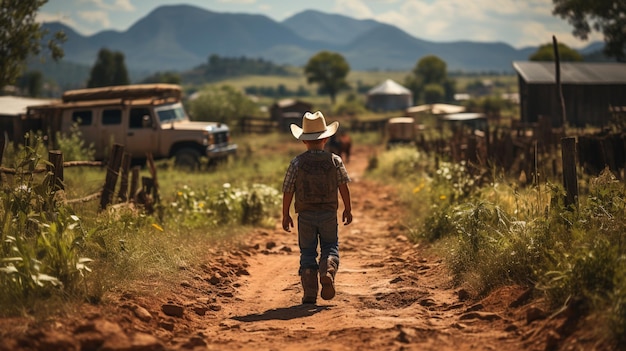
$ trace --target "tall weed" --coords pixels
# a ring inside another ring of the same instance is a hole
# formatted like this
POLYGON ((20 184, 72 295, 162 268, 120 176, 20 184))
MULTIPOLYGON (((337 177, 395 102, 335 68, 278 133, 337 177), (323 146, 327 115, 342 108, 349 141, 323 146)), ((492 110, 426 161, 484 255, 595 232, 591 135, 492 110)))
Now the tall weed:
POLYGON ((33 138, 26 146, 19 149, 15 161, 16 176, 5 187, 1 196, 0 217, 2 246, 0 252, 0 303, 6 307, 5 312, 18 308, 34 298, 49 296, 56 294, 64 295, 77 293, 80 289, 84 273, 89 271, 89 259, 81 255, 80 249, 86 237, 79 218, 59 202, 57 196, 60 190, 56 187, 51 172, 39 177, 34 172, 40 164, 45 163, 38 152, 41 139, 33 138))

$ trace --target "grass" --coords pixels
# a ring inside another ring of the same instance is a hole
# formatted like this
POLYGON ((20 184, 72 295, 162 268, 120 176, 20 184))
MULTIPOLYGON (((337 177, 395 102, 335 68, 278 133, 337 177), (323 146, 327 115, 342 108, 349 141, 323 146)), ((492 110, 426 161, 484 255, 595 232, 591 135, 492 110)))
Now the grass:
MULTIPOLYGON (((137 280, 153 277, 166 281, 182 267, 202 262, 207 254, 206 249, 219 246, 224 241, 234 241, 251 226, 273 226, 280 210, 280 184, 291 155, 274 151, 274 146, 293 141, 295 153, 299 144, 285 135, 277 134, 236 139, 242 149, 239 157, 210 170, 199 172, 184 172, 171 168, 171 161, 159 161, 157 174, 160 188, 161 203, 154 214, 126 206, 113 206, 105 211, 99 211, 99 201, 65 203, 62 199, 76 199, 99 191, 104 183, 104 168, 69 168, 64 171, 66 192, 52 187, 45 173, 24 177, 4 177, 2 184, 4 191, 0 195, 0 225, 3 243, 0 252, 0 315, 7 316, 20 314, 36 305, 54 300, 68 302, 86 300, 97 303, 113 290, 132 289, 137 280), (16 192, 9 189, 25 189, 16 192)), ((44 166, 37 147, 8 156, 24 169, 39 168, 44 166)), ((142 168, 140 176, 148 176, 149 172, 142 168)))
MULTIPOLYGON (((236 135, 234 141, 241 147, 238 157, 207 172, 179 172, 167 160, 157 163, 162 203, 160 217, 124 207, 99 212, 96 204, 65 205, 59 201, 45 174, 39 176, 4 179, 0 205, 2 240, 0 275, 0 308, 3 315, 19 314, 42 302, 51 300, 76 301, 84 299, 97 303, 113 290, 131 289, 137 278, 150 276, 166 278, 177 274, 179 268, 201 262, 208 247, 218 247, 222 241, 236 240, 252 226, 275 225, 280 207, 280 186, 289 160, 304 149, 288 132, 264 135, 236 135)), ((626 316, 626 189, 609 171, 597 177, 582 176, 578 208, 566 208, 563 204, 563 188, 548 180, 533 187, 521 187, 496 171, 478 172, 463 163, 455 164, 412 147, 398 147, 371 156, 367 177, 395 184, 410 215, 405 220, 414 241, 427 241, 442 254, 454 280, 478 296, 483 296, 500 286, 514 284, 532 287, 535 295, 544 298, 556 310, 575 301, 580 314, 593 314, 610 334, 610 341, 619 346, 625 346, 626 316)), ((75 169, 66 171, 67 198, 79 197, 99 189, 105 179, 102 169, 75 169)), ((37 150, 35 146, 22 155, 9 157, 26 170, 37 165, 37 150)), ((355 143, 381 145, 381 135, 377 133, 352 133, 355 143)))
POLYGON ((445 261, 456 283, 465 287, 478 297, 484 296, 498 287, 513 284, 532 287, 536 297, 544 297, 554 310, 575 303, 578 315, 593 314, 609 333, 608 342, 619 347, 626 345, 624 334, 626 327, 626 267, 624 263, 626 256, 626 187, 608 171, 597 177, 582 176, 581 183, 590 185, 582 187, 577 208, 568 208, 563 205, 564 191, 561 186, 547 181, 534 187, 522 188, 494 171, 478 178, 462 164, 453 164, 439 161, 417 149, 392 149, 378 156, 368 176, 391 181, 397 185, 411 214, 406 220, 414 241, 427 241, 445 257, 445 261))

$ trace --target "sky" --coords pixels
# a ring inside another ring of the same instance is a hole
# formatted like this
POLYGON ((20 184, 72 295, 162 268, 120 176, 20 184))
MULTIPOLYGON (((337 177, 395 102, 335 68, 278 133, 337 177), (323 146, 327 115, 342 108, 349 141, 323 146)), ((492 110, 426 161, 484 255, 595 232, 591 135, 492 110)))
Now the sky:
POLYGON ((552 37, 556 36, 558 41, 576 49, 584 47, 593 41, 602 40, 601 33, 593 33, 586 42, 571 35, 572 28, 565 20, 552 15, 552 0, 317 0, 311 1, 289 0, 74 0, 49 0, 38 12, 38 22, 60 21, 83 35, 91 35, 104 30, 124 31, 156 8, 164 5, 185 4, 199 7, 214 12, 260 14, 279 22, 293 15, 306 10, 316 10, 331 14, 340 14, 356 19, 371 19, 396 26, 416 38, 438 42, 449 42, 463 40, 482 42, 504 42, 516 48, 552 43, 552 37))

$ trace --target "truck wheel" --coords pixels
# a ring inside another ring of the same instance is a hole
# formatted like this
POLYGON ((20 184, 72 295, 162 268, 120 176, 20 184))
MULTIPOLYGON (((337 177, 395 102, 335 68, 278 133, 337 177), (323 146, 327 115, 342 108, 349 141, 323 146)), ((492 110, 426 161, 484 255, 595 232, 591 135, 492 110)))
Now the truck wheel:
POLYGON ((196 170, 199 165, 200 154, 197 150, 189 148, 185 148, 176 152, 175 157, 175 166, 178 168, 182 168, 190 170, 196 170))

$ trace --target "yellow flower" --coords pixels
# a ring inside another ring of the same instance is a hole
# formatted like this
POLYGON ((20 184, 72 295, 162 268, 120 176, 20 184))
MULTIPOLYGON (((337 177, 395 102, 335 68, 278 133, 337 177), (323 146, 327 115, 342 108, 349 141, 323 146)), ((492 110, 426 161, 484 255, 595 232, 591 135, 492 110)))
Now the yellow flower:
POLYGON ((441 200, 445 200, 446 199, 446 195, 443 195, 443 194, 439 196, 440 201, 441 200))

